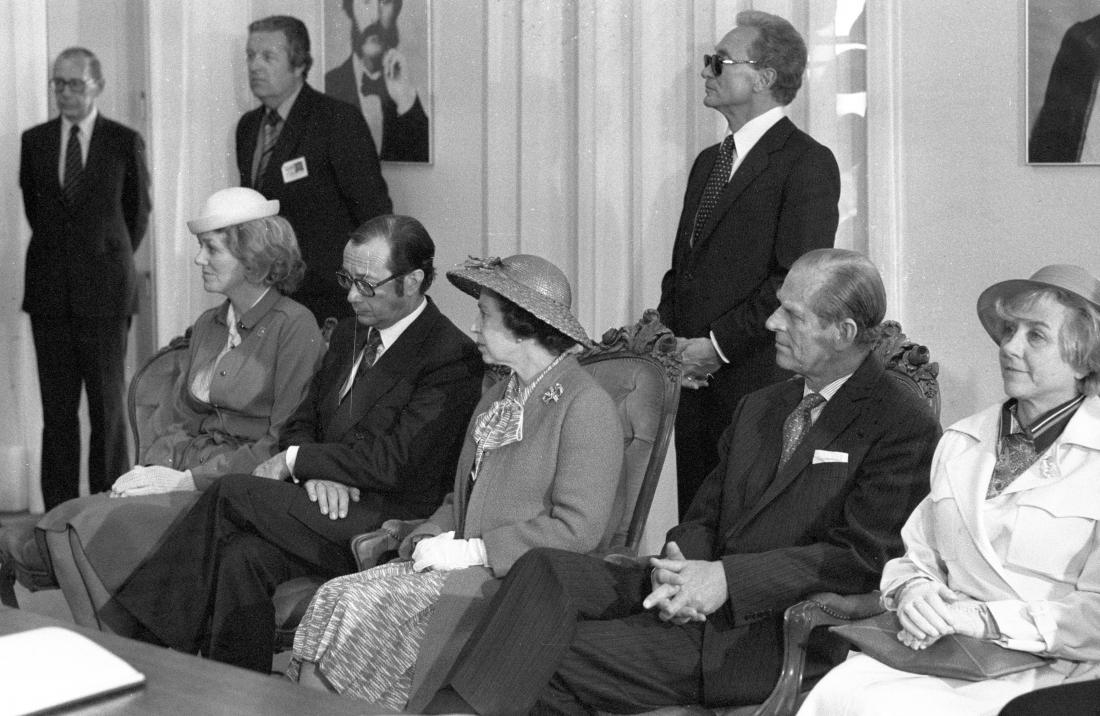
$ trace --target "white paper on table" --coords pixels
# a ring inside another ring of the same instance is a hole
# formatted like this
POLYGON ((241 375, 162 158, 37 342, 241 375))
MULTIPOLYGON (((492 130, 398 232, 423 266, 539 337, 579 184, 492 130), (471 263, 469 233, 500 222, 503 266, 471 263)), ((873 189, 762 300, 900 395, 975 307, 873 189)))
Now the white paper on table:
POLYGON ((60 627, 43 627, 0 637, 0 716, 34 713, 95 696, 137 687, 145 681, 144 675, 103 647, 76 632, 60 627))

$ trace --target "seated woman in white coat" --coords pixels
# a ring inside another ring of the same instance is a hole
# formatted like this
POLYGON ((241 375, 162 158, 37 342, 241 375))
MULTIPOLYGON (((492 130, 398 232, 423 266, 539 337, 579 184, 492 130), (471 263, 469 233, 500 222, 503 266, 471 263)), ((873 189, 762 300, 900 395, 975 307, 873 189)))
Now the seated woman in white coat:
POLYGON ((1100 677, 1100 397, 1100 281, 1076 266, 1055 265, 1042 268, 1029 279, 999 282, 981 293, 977 309, 983 326, 999 347, 999 363, 1007 399, 951 426, 943 435, 933 462, 930 494, 911 515, 902 532, 907 554, 886 564, 881 584, 884 607, 896 611, 902 628, 897 638, 911 649, 924 649, 945 635, 960 634, 1052 658, 1046 665, 993 679, 970 681, 901 672, 860 653, 830 672, 811 693, 799 714, 995 714, 1014 696, 1042 687, 1100 677))
MULTIPOLYGON (((429 623, 437 619, 458 624, 457 609, 467 622, 487 606, 489 598, 516 560, 531 548, 542 546, 584 552, 595 550, 606 533, 624 452, 621 425, 613 401, 570 352, 574 345, 589 340, 570 310, 571 289, 560 269, 539 256, 517 255, 502 259, 472 259, 446 275, 458 288, 478 298, 479 317, 473 329, 485 362, 510 367, 511 375, 485 392, 469 425, 455 475, 453 491, 435 513, 406 539, 399 552, 412 560, 388 564, 327 582, 316 594, 298 628, 289 675, 308 685, 364 699, 400 711, 410 696, 414 671, 429 623)), ((436 637, 458 646, 465 634, 457 630, 436 637)))

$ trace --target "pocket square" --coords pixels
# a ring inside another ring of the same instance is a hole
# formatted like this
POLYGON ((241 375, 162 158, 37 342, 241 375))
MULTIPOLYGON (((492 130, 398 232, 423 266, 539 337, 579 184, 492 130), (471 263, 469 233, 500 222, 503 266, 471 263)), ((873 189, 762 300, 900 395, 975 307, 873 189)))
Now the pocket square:
POLYGON ((824 450, 815 450, 812 461, 813 464, 828 463, 848 463, 848 453, 824 450))

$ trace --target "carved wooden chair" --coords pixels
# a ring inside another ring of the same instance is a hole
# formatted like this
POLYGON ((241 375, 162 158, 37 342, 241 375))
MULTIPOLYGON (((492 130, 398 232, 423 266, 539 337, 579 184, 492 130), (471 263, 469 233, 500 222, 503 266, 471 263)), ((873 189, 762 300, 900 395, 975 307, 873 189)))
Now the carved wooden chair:
MULTIPOLYGON (((762 704, 736 707, 711 709, 700 706, 670 707, 648 712, 647 716, 790 716, 796 712, 806 691, 813 685, 804 679, 807 649, 813 637, 815 648, 824 649, 835 655, 834 661, 841 661, 849 648, 848 643, 816 630, 881 613, 878 590, 867 594, 849 595, 822 593, 810 595, 803 601, 788 608, 784 614, 784 657, 778 681, 769 697, 762 704)), ((896 321, 884 321, 882 334, 874 350, 881 359, 890 377, 925 400, 938 420, 940 413, 940 395, 938 381, 939 364, 931 361, 928 349, 909 340, 896 321)), ((822 675, 815 674, 813 683, 822 675)))
MULTIPOLYGON (((647 310, 639 322, 632 326, 607 331, 599 343, 578 354, 578 360, 612 396, 622 421, 624 437, 624 463, 608 529, 597 552, 636 555, 667 451, 679 398, 680 384, 680 363, 675 338, 660 322, 655 310, 647 310)), ((279 586, 275 598, 277 621, 277 650, 292 648, 294 631, 320 581, 301 577, 279 586)), ((366 569, 394 556, 401 541, 420 522, 390 520, 378 530, 357 536, 351 543, 359 568, 366 569)))

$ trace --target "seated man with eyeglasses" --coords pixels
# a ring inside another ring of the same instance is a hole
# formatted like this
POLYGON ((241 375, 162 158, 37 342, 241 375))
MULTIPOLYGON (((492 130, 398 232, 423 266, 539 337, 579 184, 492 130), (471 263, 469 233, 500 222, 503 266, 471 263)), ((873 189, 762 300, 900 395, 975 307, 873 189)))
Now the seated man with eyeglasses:
POLYGON ((482 361, 473 341, 450 322, 424 294, 434 279, 434 244, 421 223, 411 217, 388 215, 368 220, 353 233, 343 252, 343 265, 337 276, 357 317, 339 322, 320 368, 280 439, 280 452, 256 468, 252 475, 232 475, 219 478, 99 614, 114 631, 265 673, 270 670, 276 619, 271 596, 279 583, 312 573, 329 579, 356 570, 347 542, 356 534, 378 528, 385 519, 427 517, 440 504, 453 475, 465 427, 480 396, 482 361))

